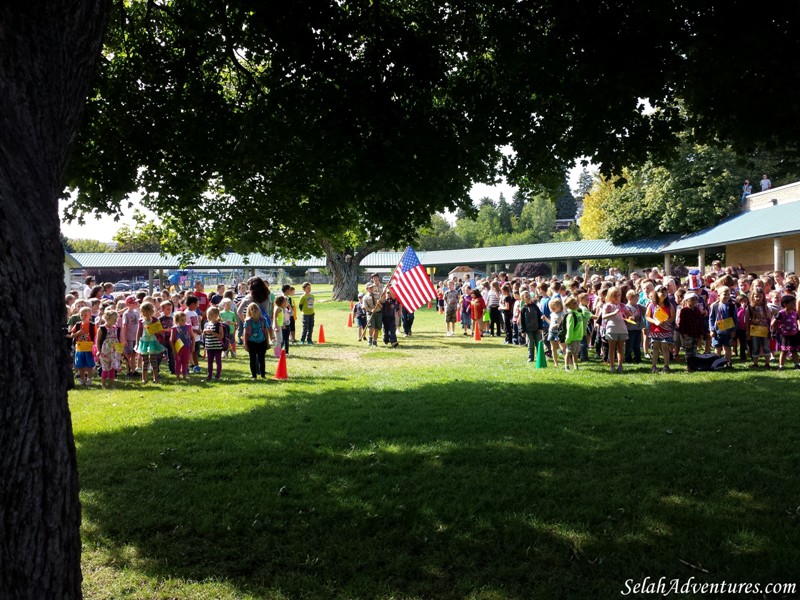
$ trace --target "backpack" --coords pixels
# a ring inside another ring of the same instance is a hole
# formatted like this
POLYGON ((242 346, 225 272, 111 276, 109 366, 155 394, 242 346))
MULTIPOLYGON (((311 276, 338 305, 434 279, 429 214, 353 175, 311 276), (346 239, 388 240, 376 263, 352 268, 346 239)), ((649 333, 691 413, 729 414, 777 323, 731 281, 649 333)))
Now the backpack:
POLYGON ((221 340, 222 348, 224 352, 228 351, 230 347, 230 341, 231 333, 230 326, 226 323, 221 323, 222 328, 223 336, 221 340))
POLYGON ((562 343, 564 343, 566 339, 567 327, 567 320, 571 313, 567 313, 560 321, 558 325, 557 332, 558 340, 562 343))
POLYGON ((797 325, 795 320, 790 318, 789 313, 781 312, 776 319, 777 331, 782 336, 792 336, 798 333, 797 325))

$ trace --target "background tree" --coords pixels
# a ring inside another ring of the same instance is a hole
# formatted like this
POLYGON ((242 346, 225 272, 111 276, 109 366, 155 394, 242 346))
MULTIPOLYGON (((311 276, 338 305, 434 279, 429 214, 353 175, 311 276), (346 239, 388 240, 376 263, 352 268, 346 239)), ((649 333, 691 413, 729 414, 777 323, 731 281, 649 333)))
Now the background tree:
POLYGON ((584 239, 602 239, 606 237, 606 218, 607 220, 606 206, 610 201, 610 197, 614 191, 616 178, 613 180, 603 176, 598 176, 591 190, 584 198, 584 210, 579 225, 581 234, 584 239))
POLYGON ((573 195, 576 199, 581 200, 591 191, 594 183, 594 178, 585 166, 584 166, 579 175, 577 182, 577 187, 573 191, 573 195))
POLYGON ((569 188, 568 180, 567 182, 566 178, 556 192, 555 196, 555 200, 557 219, 574 219, 577 211, 577 207, 575 198, 569 188))
POLYGON ((64 246, 67 251, 71 253, 104 253, 112 251, 112 247, 107 243, 92 239, 75 239, 65 238, 66 242, 64 246))
POLYGON ((123 225, 112 238, 116 245, 116 252, 161 252, 163 243, 169 239, 169 232, 153 221, 148 221, 145 215, 138 210, 133 215, 134 226, 123 225))
POLYGON ((520 238, 525 240, 518 243, 538 243, 549 241, 553 235, 556 217, 556 208, 548 195, 544 193, 540 193, 533 196, 529 202, 524 208, 519 221, 520 238))
POLYGON ((450 224, 445 217, 439 214, 436 214, 431 217, 431 221, 428 226, 421 228, 417 239, 414 246, 418 250, 437 250, 458 249, 464 247, 464 243, 450 224))
POLYGON ((514 192, 512 197, 511 208, 512 215, 518 219, 521 215, 524 207, 527 201, 527 194, 523 190, 519 189, 514 192))

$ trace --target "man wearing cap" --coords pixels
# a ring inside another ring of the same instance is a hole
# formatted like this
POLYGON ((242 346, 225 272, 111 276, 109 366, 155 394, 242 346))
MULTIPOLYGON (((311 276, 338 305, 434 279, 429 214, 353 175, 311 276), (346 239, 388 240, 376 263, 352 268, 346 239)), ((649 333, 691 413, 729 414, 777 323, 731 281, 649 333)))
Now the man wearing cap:
POLYGON ((377 339, 382 327, 382 312, 380 302, 380 294, 375 283, 371 281, 366 284, 366 292, 363 299, 363 303, 364 309, 367 314, 368 326, 368 346, 377 346, 377 339))

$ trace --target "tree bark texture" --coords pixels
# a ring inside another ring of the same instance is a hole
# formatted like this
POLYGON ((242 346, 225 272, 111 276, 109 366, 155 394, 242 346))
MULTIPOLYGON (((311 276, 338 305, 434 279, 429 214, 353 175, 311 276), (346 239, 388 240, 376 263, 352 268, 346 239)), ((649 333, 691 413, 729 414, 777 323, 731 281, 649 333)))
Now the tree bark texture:
POLYGON ((358 249, 353 248, 342 250, 335 248, 330 240, 322 239, 321 244, 326 254, 328 271, 331 275, 333 283, 332 300, 337 301, 352 301, 357 299, 358 289, 358 273, 360 264, 365 257, 383 247, 381 241, 370 241, 358 249))
POLYGON ((107 0, 30 0, 0 3, 0 254, 0 445, 0 598, 79 598, 81 594, 80 549, 80 513, 76 456, 66 391, 71 373, 64 331, 65 322, 63 268, 64 253, 59 236, 58 197, 63 189, 64 166, 99 54, 109 7, 107 0))

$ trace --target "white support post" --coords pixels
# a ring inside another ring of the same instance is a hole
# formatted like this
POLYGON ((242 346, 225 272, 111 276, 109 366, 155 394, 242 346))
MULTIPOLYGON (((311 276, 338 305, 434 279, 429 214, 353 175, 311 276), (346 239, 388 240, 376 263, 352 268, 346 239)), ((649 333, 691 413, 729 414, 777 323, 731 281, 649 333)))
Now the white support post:
POLYGON ((669 253, 665 253, 664 256, 664 275, 668 277, 671 273, 671 256, 669 253))
POLYGON ((774 257, 774 271, 782 270, 782 247, 781 238, 777 237, 773 239, 774 257))
POLYGON ((704 248, 698 249, 698 267, 700 271, 701 276, 705 276, 705 270, 706 252, 704 248))
POLYGON ((629 257, 627 266, 628 270, 627 274, 630 278, 630 274, 634 271, 635 266, 633 257, 629 257))
POLYGON ((572 275, 573 267, 573 260, 569 258, 566 262, 566 272, 568 277, 571 273, 572 275))
POLYGON ((148 293, 151 297, 153 294, 153 269, 149 267, 148 272, 148 293))

